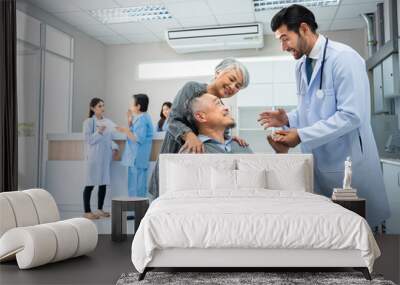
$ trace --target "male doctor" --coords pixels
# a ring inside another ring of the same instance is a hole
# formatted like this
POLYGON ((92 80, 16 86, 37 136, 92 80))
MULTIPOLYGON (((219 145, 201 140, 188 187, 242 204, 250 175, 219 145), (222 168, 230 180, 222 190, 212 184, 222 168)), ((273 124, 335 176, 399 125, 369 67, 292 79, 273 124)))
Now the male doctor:
POLYGON ((295 69, 298 100, 298 107, 288 114, 282 109, 275 111, 267 111, 261 114, 259 120, 264 127, 285 127, 285 130, 277 131, 277 135, 273 137, 274 143, 280 143, 289 147, 294 147, 299 144, 303 153, 312 153, 314 157, 315 191, 330 198, 334 187, 341 188, 343 179, 345 157, 351 157, 353 169, 352 187, 358 189, 358 195, 366 200, 367 219, 371 227, 375 228, 385 221, 390 215, 388 203, 383 181, 377 149, 370 123, 370 89, 364 60, 355 50, 348 46, 328 39, 316 32, 318 26, 311 11, 301 5, 293 5, 279 11, 272 19, 271 26, 276 38, 280 40, 283 50, 291 53, 298 62, 295 69))

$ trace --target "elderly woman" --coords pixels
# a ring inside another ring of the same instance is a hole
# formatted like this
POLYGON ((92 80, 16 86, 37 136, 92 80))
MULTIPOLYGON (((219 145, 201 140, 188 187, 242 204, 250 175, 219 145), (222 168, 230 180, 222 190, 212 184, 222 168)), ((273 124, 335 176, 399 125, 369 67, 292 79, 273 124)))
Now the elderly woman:
MULTIPOLYGON (((200 153, 204 152, 204 148, 203 144, 197 137, 197 128, 185 119, 185 102, 203 91, 210 93, 220 98, 229 98, 236 94, 239 90, 247 87, 249 83, 249 74, 245 66, 235 59, 229 58, 225 59, 216 66, 214 78, 210 84, 195 82, 189 82, 185 84, 174 99, 168 122, 169 125, 161 148, 160 153, 178 153, 179 150, 191 153, 200 153)), ((158 160, 152 175, 150 185, 149 192, 157 198, 159 194, 158 187, 158 160)), ((237 137, 233 137, 239 144, 243 146, 247 145, 244 141, 237 137)), ((227 130, 225 135, 229 136, 229 130, 227 130)))

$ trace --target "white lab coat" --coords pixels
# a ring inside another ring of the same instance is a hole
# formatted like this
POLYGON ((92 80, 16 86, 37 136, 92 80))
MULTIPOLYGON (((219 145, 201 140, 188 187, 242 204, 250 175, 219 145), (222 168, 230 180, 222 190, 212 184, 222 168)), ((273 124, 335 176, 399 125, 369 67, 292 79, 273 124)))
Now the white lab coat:
MULTIPOLYGON (((334 187, 341 188, 344 174, 344 162, 347 156, 351 157, 353 170, 352 187, 357 189, 359 197, 366 198, 367 220, 372 227, 378 225, 390 216, 389 207, 385 189, 376 145, 370 123, 370 88, 364 59, 354 50, 343 44, 329 40, 326 53, 322 88, 325 94, 319 99, 316 94, 320 84, 321 65, 323 54, 323 49, 319 52, 319 57, 315 65, 309 86, 308 86, 305 65, 305 56, 298 61, 296 67, 296 78, 298 97, 298 107, 288 114, 290 128, 297 128, 301 141, 301 148, 303 153, 312 153, 314 157, 315 191, 330 197, 334 187)), ((324 46, 327 39, 323 38, 324 46)))
POLYGON ((112 140, 113 136, 113 128, 115 125, 112 121, 106 118, 99 120, 94 116, 85 120, 83 125, 83 129, 85 141, 86 178, 86 185, 110 185, 110 172, 112 157, 112 149, 116 147, 112 140), (106 128, 102 135, 97 130, 97 126, 101 125, 105 125, 106 128))

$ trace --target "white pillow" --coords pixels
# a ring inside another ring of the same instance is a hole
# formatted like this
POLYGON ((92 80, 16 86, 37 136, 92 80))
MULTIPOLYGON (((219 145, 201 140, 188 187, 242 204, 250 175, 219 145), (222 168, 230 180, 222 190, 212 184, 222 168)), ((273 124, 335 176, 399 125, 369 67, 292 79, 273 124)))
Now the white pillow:
POLYGON ((290 169, 286 171, 275 169, 271 169, 267 171, 267 178, 268 184, 267 189, 277 190, 300 191, 306 192, 306 186, 307 184, 303 166, 299 165, 296 165, 290 169))
POLYGON ((236 170, 233 170, 217 169, 213 167, 211 171, 211 186, 212 190, 230 190, 228 191, 236 190, 237 183, 236 174, 236 170))
POLYGON ((266 188, 267 184, 266 175, 265 169, 261 170, 224 170, 220 169, 212 168, 211 175, 211 179, 212 189, 215 191, 227 190, 232 191, 237 190, 243 188, 266 188))
POLYGON ((177 191, 200 190, 210 191, 212 188, 211 182, 212 174, 212 169, 218 169, 219 174, 220 173, 228 172, 235 168, 235 161, 221 161, 213 165, 204 165, 207 163, 198 164, 192 163, 187 160, 186 161, 176 162, 169 162, 167 166, 167 173, 168 173, 166 189, 168 191, 177 191))
POLYGON ((267 188, 267 173, 265 169, 259 170, 242 170, 238 169, 240 170, 236 170, 237 180, 237 188, 267 188))
POLYGON ((254 170, 266 169, 266 174, 267 188, 274 190, 305 191, 310 189, 311 181, 308 181, 309 173, 308 175, 309 168, 304 160, 288 159, 265 160, 259 159, 239 159, 238 164, 239 170, 254 170))
POLYGON ((167 191, 181 191, 197 189, 210 189, 211 186, 209 173, 211 169, 204 167, 191 167, 186 165, 174 163, 170 163, 168 166, 168 172, 169 174, 167 180, 167 191))

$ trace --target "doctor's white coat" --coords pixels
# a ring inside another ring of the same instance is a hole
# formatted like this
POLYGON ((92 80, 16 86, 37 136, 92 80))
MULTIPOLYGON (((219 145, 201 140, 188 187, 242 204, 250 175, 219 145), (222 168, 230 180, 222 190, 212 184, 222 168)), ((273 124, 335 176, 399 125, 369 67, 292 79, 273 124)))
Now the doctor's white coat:
MULTIPOLYGON (((386 194, 376 145, 370 123, 370 88, 364 59, 353 49, 343 44, 329 40, 327 48, 323 73, 323 96, 316 96, 316 92, 319 88, 323 50, 321 50, 309 84, 308 85, 305 67, 305 56, 299 60, 296 66, 296 77, 298 101, 297 108, 288 114, 290 128, 297 128, 301 141, 302 152, 314 154, 315 192, 331 197, 333 187, 341 188, 344 174, 344 162, 347 156, 351 157, 353 170, 352 187, 357 189, 359 196, 366 199, 367 220, 372 227, 379 224, 390 216, 389 206, 386 194)), ((327 39, 323 38, 324 46, 327 39)))

